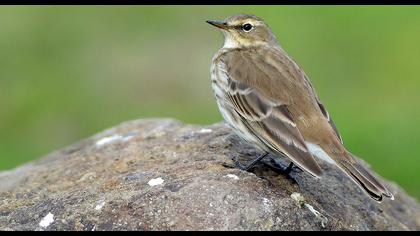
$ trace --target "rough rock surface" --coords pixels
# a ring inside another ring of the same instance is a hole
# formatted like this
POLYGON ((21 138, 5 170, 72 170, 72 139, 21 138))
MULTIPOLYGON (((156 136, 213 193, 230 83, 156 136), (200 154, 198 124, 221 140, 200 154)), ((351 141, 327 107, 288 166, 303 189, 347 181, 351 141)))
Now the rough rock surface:
MULTIPOLYGON (((325 162, 319 161, 325 172, 324 177, 318 180, 297 169, 291 173, 292 180, 276 172, 268 166, 270 158, 266 158, 267 164, 260 164, 250 172, 229 168, 235 155, 239 156, 241 161, 248 161, 258 155, 253 149, 240 141, 224 123, 204 127, 184 124, 171 119, 154 119, 127 122, 31 163, 10 171, 0 172, 0 230, 420 230, 420 205, 395 184, 386 182, 396 199, 392 201, 385 199, 380 205, 372 200, 338 169, 325 162)), ((285 158, 279 158, 282 164, 287 165, 285 158)))

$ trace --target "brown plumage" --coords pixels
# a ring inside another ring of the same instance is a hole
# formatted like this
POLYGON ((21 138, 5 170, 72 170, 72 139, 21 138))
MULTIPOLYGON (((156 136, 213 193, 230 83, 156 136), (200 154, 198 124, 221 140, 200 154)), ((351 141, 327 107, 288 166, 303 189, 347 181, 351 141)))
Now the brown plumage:
POLYGON ((313 155, 313 147, 320 148, 340 168, 346 173, 375 200, 381 201, 383 196, 393 198, 392 194, 367 170, 360 165, 346 149, 335 125, 324 106, 320 101, 306 75, 279 45, 274 35, 262 19, 252 15, 242 15, 231 17, 222 22, 216 21, 207 22, 221 29, 225 37, 224 47, 213 57, 211 69, 212 84, 220 111, 225 119, 240 137, 253 144, 263 151, 279 155, 284 154, 300 167, 316 177, 322 176, 322 171, 313 155))

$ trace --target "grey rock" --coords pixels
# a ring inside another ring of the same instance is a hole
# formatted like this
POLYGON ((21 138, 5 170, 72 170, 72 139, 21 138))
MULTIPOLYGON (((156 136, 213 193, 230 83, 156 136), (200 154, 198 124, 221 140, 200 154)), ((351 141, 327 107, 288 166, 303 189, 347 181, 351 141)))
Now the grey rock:
MULTIPOLYGON (((61 150, 54 152, 39 160, 27 164, 10 171, 0 172, 0 230, 288 230, 420 230, 420 205, 393 182, 385 182, 395 196, 395 201, 386 199, 380 204, 368 197, 351 180, 335 167, 328 163, 319 161, 325 173, 323 179, 316 179, 298 169, 294 169, 290 179, 270 168, 270 157, 249 172, 229 167, 233 165, 232 158, 236 156, 244 163, 259 155, 257 151, 239 140, 223 122, 208 126, 186 125, 172 119, 152 119, 126 122, 61 150)), ((289 164, 285 158, 274 157, 283 166, 289 164)))

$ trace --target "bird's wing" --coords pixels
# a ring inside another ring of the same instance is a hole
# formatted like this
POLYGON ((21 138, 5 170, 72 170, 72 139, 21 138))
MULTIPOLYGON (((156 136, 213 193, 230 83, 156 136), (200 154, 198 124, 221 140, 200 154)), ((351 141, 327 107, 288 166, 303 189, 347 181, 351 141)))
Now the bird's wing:
POLYGON ((274 99, 260 90, 264 85, 263 80, 273 80, 272 76, 280 76, 279 73, 273 73, 273 68, 267 63, 263 61, 259 61, 258 66, 248 57, 243 55, 230 55, 229 60, 223 60, 226 65, 226 73, 228 76, 228 88, 226 88, 226 103, 240 116, 242 121, 249 131, 257 137, 273 151, 285 154, 298 166, 315 176, 319 177, 322 175, 322 171, 318 164, 310 153, 299 130, 298 129, 288 108, 287 96, 283 99, 274 99), (255 83, 245 82, 251 80, 255 81, 255 83))
POLYGON ((340 135, 336 126, 325 107, 321 102, 312 85, 307 76, 302 72, 302 77, 303 77, 305 82, 308 85, 311 92, 314 96, 319 107, 323 115, 327 120, 332 129, 334 130, 335 134, 342 144, 343 144, 343 141, 341 135, 340 135))
POLYGON ((336 126, 334 122, 330 116, 324 105, 317 99, 318 105, 320 107, 321 111, 324 116, 328 121, 328 122, 334 131, 337 137, 343 145, 343 141, 341 135, 340 135, 336 126))

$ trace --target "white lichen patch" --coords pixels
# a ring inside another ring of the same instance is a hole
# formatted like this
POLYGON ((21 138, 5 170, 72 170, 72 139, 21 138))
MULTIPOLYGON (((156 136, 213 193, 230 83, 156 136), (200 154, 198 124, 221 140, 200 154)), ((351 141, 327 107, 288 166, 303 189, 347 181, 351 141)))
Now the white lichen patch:
POLYGON ((133 135, 128 135, 130 136, 126 136, 122 138, 122 141, 125 142, 129 140, 135 136, 133 135))
POLYGON ((160 177, 159 178, 151 179, 148 183, 149 186, 154 186, 163 184, 164 180, 160 177))
POLYGON ((269 212, 271 208, 271 201, 269 199, 265 198, 263 198, 263 207, 265 212, 269 212))
POLYGON ((111 136, 105 137, 97 141, 96 144, 98 146, 102 146, 106 144, 110 143, 123 139, 124 137, 120 135, 113 135, 111 136))
POLYGON ((239 177, 237 175, 231 174, 227 174, 225 177, 231 178, 235 180, 239 180, 239 177))
POLYGON ((270 201, 269 199, 265 198, 263 198, 263 204, 265 205, 269 205, 270 201))
POLYGON ((104 202, 106 201, 104 201, 100 202, 97 206, 96 204, 95 210, 99 211, 100 210, 104 207, 106 203, 104 202))
POLYGON ((318 211, 314 209, 314 207, 312 205, 305 203, 305 205, 315 216, 319 221, 321 225, 322 228, 325 228, 327 223, 328 223, 328 219, 318 211))
POLYGON ((54 216, 53 214, 49 212, 40 222, 39 225, 40 226, 44 228, 47 228, 50 224, 54 222, 54 216))
POLYGON ((96 144, 98 146, 103 146, 103 145, 119 141, 125 142, 129 140, 134 137, 134 135, 130 135, 124 136, 116 134, 113 134, 115 135, 105 137, 97 141, 96 144))
POLYGON ((291 197, 294 201, 295 199, 295 201, 299 207, 303 207, 304 203, 305 205, 305 200, 303 196, 299 193, 297 192, 295 192, 291 194, 291 197))
POLYGON ((213 130, 212 129, 208 129, 204 128, 200 130, 199 133, 211 133, 213 130))
POLYGON ((328 219, 318 211, 311 205, 307 203, 305 203, 305 199, 304 198, 300 193, 295 192, 291 194, 291 198, 297 203, 299 207, 306 207, 311 213, 315 215, 316 219, 320 222, 322 228, 325 228, 328 221, 328 219))
POLYGON ((85 182, 83 181, 89 180, 93 180, 95 177, 96 173, 94 172, 91 172, 84 174, 81 178, 76 181, 76 183, 85 182))

